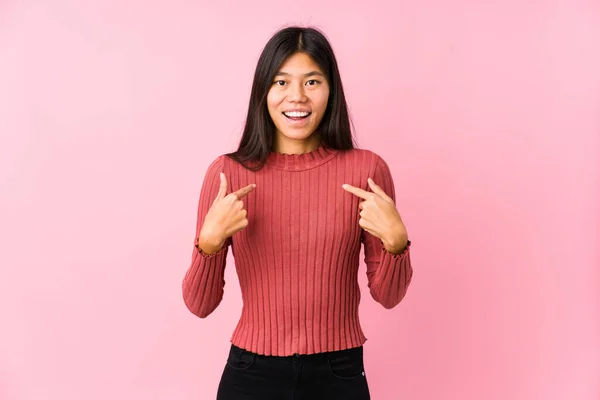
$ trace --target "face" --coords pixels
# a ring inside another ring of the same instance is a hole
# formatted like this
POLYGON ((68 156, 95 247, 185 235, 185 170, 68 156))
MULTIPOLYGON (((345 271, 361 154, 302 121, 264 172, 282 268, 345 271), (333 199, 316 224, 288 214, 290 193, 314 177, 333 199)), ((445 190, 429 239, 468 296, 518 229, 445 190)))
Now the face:
POLYGON ((279 143, 286 142, 303 141, 309 138, 315 131, 321 121, 326 110, 329 94, 329 86, 324 73, 307 53, 297 53, 287 58, 274 78, 267 97, 268 110, 277 130, 276 139, 279 143))

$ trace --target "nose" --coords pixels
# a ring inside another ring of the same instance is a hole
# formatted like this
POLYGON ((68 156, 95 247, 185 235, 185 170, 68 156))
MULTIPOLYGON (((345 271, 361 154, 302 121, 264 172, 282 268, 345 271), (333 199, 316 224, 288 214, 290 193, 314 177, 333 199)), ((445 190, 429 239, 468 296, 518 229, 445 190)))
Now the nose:
POLYGON ((306 100, 306 95, 304 89, 304 85, 301 83, 294 83, 296 84, 291 84, 290 87, 288 95, 288 101, 302 102, 306 100))

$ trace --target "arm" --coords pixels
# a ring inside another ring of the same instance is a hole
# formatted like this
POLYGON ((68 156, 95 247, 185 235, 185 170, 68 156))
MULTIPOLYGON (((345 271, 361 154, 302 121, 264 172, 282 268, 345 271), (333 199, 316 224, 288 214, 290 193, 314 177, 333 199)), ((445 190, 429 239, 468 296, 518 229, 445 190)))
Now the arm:
MULTIPOLYGON (((361 234, 361 240, 364 245, 365 262, 367 267, 368 287, 373 298, 387 309, 395 307, 404 297, 412 279, 413 271, 410 259, 410 240, 406 241, 406 246, 396 254, 385 249, 382 240, 363 230, 361 234)), ((395 203, 395 191, 392 177, 388 166, 383 159, 378 158, 373 178, 395 203)))
POLYGON ((223 297, 225 281, 224 276, 228 247, 231 243, 231 238, 228 238, 223 246, 210 254, 204 253, 199 242, 199 235, 206 215, 218 193, 220 184, 219 173, 223 171, 224 163, 224 156, 220 156, 208 167, 200 194, 197 217, 196 232, 192 254, 191 263, 184 277, 182 287, 183 299, 188 309, 194 314, 201 318, 205 318, 213 312, 220 303, 223 297))

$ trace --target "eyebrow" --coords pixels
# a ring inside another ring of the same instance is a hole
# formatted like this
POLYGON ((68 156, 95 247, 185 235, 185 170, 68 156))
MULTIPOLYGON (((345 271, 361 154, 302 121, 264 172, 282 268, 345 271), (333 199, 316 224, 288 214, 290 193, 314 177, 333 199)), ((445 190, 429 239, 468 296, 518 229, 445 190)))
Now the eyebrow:
MULTIPOLYGON (((312 71, 302 75, 305 77, 315 76, 316 75, 324 77, 324 76, 325 75, 318 71, 312 71)), ((275 76, 289 76, 292 75, 288 73, 283 71, 279 71, 275 76)))

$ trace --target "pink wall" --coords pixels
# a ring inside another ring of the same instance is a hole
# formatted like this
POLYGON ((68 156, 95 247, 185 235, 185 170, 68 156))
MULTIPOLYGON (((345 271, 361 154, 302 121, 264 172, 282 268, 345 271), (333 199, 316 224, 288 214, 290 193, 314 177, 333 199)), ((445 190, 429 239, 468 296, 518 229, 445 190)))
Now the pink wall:
POLYGON ((367 337, 366 362, 373 399, 452 400, 508 399, 593 400, 600 398, 599 242, 600 6, 594 1, 413 2, 406 1, 349 9, 348 3, 307 1, 290 4, 275 1, 229 2, 209 6, 187 1, 0 1, 0 241, 0 400, 213 399, 242 301, 233 266, 227 269, 225 300, 206 321, 189 314, 181 298, 181 281, 190 261, 198 196, 204 171, 214 157, 235 147, 243 123, 254 65, 265 42, 276 29, 288 23, 316 24, 324 29, 336 49, 360 144, 387 159, 396 179, 398 205, 413 240, 414 281, 405 300, 393 311, 384 310, 363 291, 362 320, 367 337))

